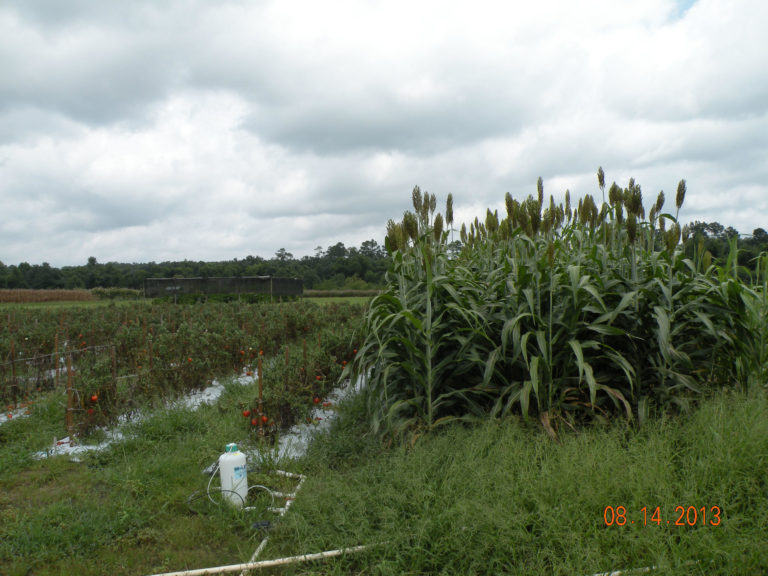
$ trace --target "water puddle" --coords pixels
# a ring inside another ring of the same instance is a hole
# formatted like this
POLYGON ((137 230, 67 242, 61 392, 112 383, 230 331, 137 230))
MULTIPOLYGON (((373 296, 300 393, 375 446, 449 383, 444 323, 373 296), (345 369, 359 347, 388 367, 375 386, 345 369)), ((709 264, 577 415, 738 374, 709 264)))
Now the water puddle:
MULTIPOLYGON (((311 413, 309 422, 295 425, 278 437, 277 444, 268 457, 278 460, 288 459, 293 460, 300 458, 305 454, 312 439, 317 433, 327 430, 337 414, 335 407, 341 402, 352 395, 360 391, 362 380, 353 383, 349 381, 343 386, 333 389, 324 401, 316 406, 311 413)), ((251 453, 250 455, 256 458, 265 458, 256 453, 251 453)))
MULTIPOLYGON (((35 453, 33 457, 39 459, 61 455, 69 455, 73 461, 78 461, 77 456, 87 452, 96 452, 104 450, 116 442, 123 441, 127 437, 121 430, 122 426, 143 421, 147 417, 141 413, 123 415, 118 418, 117 428, 110 430, 104 430, 105 439, 97 444, 80 444, 68 437, 61 439, 54 438, 51 448, 35 453)), ((202 390, 193 391, 180 398, 168 403, 166 410, 196 410, 203 405, 211 405, 217 402, 226 387, 215 379, 211 385, 202 390)), ((252 383, 252 377, 242 374, 233 380, 235 384, 246 385, 252 383)))

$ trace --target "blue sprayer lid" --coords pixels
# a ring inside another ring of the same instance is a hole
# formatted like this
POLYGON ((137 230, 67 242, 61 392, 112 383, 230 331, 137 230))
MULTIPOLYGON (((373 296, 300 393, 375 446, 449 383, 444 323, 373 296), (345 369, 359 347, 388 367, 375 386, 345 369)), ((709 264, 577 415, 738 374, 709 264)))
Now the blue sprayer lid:
POLYGON ((239 451, 236 443, 228 443, 225 448, 225 452, 230 453, 239 451))

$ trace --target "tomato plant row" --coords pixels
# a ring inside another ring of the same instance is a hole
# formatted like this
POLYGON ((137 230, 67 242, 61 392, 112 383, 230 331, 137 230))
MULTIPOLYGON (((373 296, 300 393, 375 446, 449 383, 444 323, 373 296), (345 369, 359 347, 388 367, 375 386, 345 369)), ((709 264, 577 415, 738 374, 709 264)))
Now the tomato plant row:
POLYGON ((281 420, 288 420, 297 397, 321 392, 322 382, 340 375, 342 358, 351 356, 353 334, 363 310, 363 306, 350 304, 318 305, 310 301, 273 304, 217 303, 184 307, 167 303, 90 308, 47 309, 20 308, 5 312, 5 327, 0 333, 0 396, 4 404, 19 402, 38 392, 70 384, 77 390, 76 408, 83 426, 104 422, 152 397, 160 397, 202 387, 213 378, 232 373, 255 372, 255 364, 260 352, 271 361, 263 382, 267 390, 267 401, 274 414, 284 413, 281 420))

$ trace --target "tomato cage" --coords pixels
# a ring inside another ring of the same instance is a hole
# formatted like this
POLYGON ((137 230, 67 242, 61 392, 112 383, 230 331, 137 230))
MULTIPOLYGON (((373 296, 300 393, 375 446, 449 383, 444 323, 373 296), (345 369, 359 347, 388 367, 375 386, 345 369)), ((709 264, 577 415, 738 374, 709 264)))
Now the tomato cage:
POLYGON ((115 395, 117 378, 115 347, 110 345, 72 347, 67 341, 60 346, 56 343, 54 352, 50 354, 37 353, 26 355, 24 349, 11 341, 8 354, 0 363, 0 401, 10 409, 23 406, 29 409, 40 395, 66 388, 65 424, 70 437, 106 419, 105 406, 111 405, 115 395))

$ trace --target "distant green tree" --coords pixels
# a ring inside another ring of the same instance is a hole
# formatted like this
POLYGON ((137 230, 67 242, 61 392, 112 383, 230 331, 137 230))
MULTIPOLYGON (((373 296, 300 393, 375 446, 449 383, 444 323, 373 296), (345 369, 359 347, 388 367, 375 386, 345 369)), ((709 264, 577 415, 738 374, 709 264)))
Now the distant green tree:
POLYGON ((326 257, 332 259, 345 258, 347 255, 347 250, 345 246, 342 242, 338 242, 336 245, 328 247, 326 253, 326 257))
POLYGON ((280 248, 276 253, 276 259, 281 262, 284 262, 288 260, 292 260, 293 258, 293 254, 289 252, 287 252, 285 248, 280 248))

